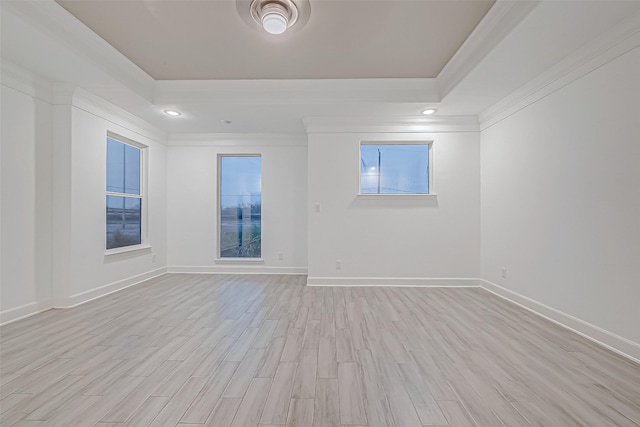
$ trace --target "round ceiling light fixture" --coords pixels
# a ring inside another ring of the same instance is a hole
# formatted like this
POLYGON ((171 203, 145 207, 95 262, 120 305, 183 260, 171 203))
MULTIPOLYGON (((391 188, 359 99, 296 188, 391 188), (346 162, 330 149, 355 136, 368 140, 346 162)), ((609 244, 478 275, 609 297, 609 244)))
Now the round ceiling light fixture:
POLYGON ((428 108, 421 111, 422 116, 423 115, 432 115, 436 113, 437 111, 436 109, 432 108, 428 108))
POLYGON ((176 116, 180 116, 181 114, 180 112, 173 110, 164 110, 165 114, 176 117, 176 116))
POLYGON ((290 0, 254 0, 251 4, 250 8, 252 17, 255 22, 262 26, 265 31, 271 34, 282 34, 290 27, 294 25, 298 19, 298 10, 295 4, 290 0))

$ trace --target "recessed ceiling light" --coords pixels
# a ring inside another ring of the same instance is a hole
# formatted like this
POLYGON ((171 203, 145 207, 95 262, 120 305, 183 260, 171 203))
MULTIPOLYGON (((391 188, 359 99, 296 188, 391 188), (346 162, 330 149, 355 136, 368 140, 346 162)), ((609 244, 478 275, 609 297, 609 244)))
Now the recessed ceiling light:
POLYGON ((250 6, 250 13, 254 20, 267 32, 275 35, 284 33, 290 27, 295 24, 298 18, 298 10, 296 4, 291 0, 253 0, 250 6))
POLYGON ((221 120, 221 123, 227 125, 231 124, 233 122, 229 120, 224 119, 226 120, 221 120))
POLYGON ((426 115, 431 115, 437 112, 437 110, 432 108, 428 108, 421 111, 421 114, 426 115))
POLYGON ((164 110, 165 114, 172 116, 180 116, 181 114, 180 112, 173 110, 164 110))
POLYGON ((262 25, 265 31, 271 34, 281 34, 285 32, 288 25, 288 21, 286 17, 281 14, 277 12, 272 12, 264 15, 262 19, 262 25))

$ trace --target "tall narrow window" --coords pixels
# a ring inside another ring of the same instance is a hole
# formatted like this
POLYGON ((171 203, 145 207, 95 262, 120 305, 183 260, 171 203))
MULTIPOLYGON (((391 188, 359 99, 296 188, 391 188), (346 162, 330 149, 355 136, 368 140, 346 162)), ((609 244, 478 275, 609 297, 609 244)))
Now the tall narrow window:
POLYGON ((262 167, 260 155, 221 155, 219 159, 219 246, 220 258, 261 258, 261 175, 262 167))
POLYGON ((112 249, 142 244, 142 203, 143 199, 142 186, 142 149, 132 145, 107 136, 106 193, 106 249, 112 249))
POLYGON ((360 172, 360 194, 429 194, 429 143, 389 143, 385 144, 373 143, 361 143, 360 172))

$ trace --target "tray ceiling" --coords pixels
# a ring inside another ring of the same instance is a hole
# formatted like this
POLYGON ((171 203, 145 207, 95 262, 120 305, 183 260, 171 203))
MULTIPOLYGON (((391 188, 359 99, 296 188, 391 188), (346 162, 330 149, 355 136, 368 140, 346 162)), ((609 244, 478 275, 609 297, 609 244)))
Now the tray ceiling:
POLYGON ((233 0, 176 1, 57 0, 62 6, 156 80, 263 79, 406 78, 435 78, 494 4, 493 0, 451 1, 413 0, 310 0, 311 14, 304 26, 278 36, 269 35, 256 25, 249 25, 241 15, 244 7, 249 8, 249 2, 237 2, 233 0))

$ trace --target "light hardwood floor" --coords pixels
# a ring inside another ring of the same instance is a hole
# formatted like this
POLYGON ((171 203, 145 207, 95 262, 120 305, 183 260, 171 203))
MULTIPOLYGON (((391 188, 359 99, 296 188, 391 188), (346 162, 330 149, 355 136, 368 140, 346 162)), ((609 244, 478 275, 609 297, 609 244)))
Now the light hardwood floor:
POLYGON ((453 426, 640 426, 640 367, 479 288, 306 288, 304 276, 216 275, 167 275, 72 309, 52 310, 2 327, 0 426, 233 426, 453 426))

